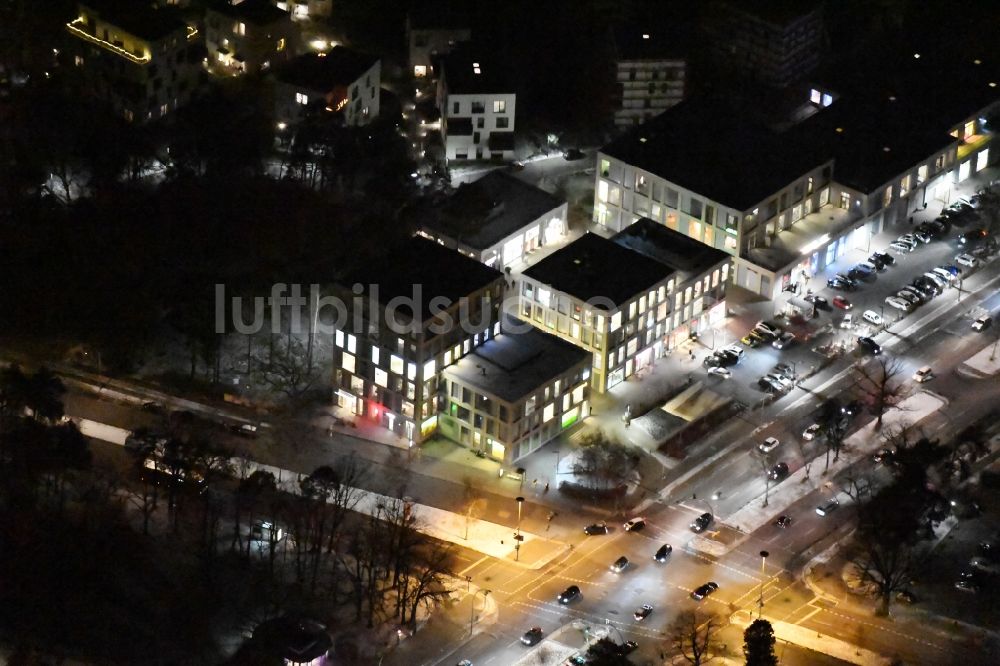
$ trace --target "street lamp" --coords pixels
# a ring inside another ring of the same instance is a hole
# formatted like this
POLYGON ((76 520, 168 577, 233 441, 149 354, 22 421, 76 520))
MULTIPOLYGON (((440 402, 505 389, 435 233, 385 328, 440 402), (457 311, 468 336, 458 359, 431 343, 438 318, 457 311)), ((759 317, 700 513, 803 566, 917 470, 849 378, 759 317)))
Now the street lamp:
POLYGON ((487 589, 481 589, 483 590, 478 590, 474 593, 472 598, 470 610, 470 636, 471 638, 474 626, 475 616, 475 602, 476 596, 479 592, 483 592, 484 606, 485 611, 485 601, 487 596, 491 594, 491 590, 487 589))
POLYGON ((522 507, 525 499, 523 496, 518 496, 516 499, 518 511, 517 524, 515 536, 515 562, 519 561, 519 551, 522 539, 521 528, 522 507))
POLYGON ((759 620, 761 616, 764 603, 763 600, 763 592, 765 580, 765 565, 766 559, 769 555, 769 552, 765 550, 761 550, 759 553, 762 559, 762 576, 760 590, 758 618, 759 620))

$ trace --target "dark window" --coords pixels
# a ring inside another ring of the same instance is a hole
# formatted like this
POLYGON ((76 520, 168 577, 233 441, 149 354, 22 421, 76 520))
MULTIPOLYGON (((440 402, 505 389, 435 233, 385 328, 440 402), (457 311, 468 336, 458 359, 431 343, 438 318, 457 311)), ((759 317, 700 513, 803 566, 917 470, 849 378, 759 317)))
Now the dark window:
POLYGON ((460 103, 456 100, 453 104, 453 114, 458 114, 460 111, 460 103))
POLYGON ((483 117, 479 117, 476 121, 476 127, 482 129, 480 128, 484 128, 485 124, 485 120, 483 117))
POLYGON ((509 127, 509 119, 506 117, 496 117, 496 127, 499 129, 505 129, 509 127))
POLYGON ((471 102, 471 113, 485 113, 485 106, 483 102, 471 102))

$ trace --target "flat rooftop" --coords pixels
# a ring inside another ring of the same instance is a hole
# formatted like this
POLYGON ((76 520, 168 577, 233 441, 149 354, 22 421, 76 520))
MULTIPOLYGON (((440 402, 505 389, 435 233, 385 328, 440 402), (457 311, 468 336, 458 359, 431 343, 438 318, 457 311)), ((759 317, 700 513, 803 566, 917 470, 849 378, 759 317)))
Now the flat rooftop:
POLYGON ((514 93, 514 87, 509 81, 505 71, 493 61, 489 52, 483 48, 475 48, 471 45, 467 44, 456 49, 442 58, 444 74, 448 93, 457 94, 514 93))
POLYGON ((82 8, 91 12, 96 18, 118 27, 132 35, 148 41, 155 41, 186 28, 186 24, 177 10, 171 7, 155 8, 149 5, 135 2, 131 0, 88 0, 79 4, 82 8))
POLYGON ((305 54, 295 58, 277 71, 276 78, 280 81, 314 90, 327 91, 337 86, 346 86, 354 82, 363 74, 378 62, 379 58, 342 46, 337 46, 323 56, 313 53, 305 54))
POLYGON ((480 250, 488 249, 524 227, 564 204, 562 200, 501 170, 494 170, 479 180, 461 185, 459 189, 441 204, 428 203, 418 208, 415 214, 420 225, 427 229, 447 236, 465 245, 480 250))
POLYGON ((602 148, 602 153, 649 172, 720 204, 743 211, 751 208, 774 194, 802 175, 826 162, 828 158, 792 141, 751 116, 743 106, 731 99, 697 96, 681 102, 602 148))
POLYGON ((725 3, 741 12, 752 15, 775 26, 783 27, 806 15, 813 13, 818 8, 819 2, 803 2, 803 0, 738 0, 725 3))
POLYGON ((395 297, 413 297, 415 284, 420 286, 421 319, 426 320, 431 319, 430 301, 437 296, 454 302, 503 278, 503 273, 428 239, 414 236, 384 256, 347 275, 339 283, 348 288, 357 283, 363 285, 365 294, 370 294, 372 285, 377 285, 379 303, 386 304, 395 297))
POLYGON ((276 7, 270 0, 243 0, 239 4, 233 5, 224 0, 210 4, 211 9, 219 13, 260 26, 267 25, 290 17, 289 13, 276 7))
POLYGON ((589 232, 525 270, 522 274, 583 301, 595 299, 606 299, 619 306, 670 276, 674 271, 666 265, 615 242, 589 232))
POLYGON ((582 364, 588 367, 592 361, 591 353, 559 338, 541 331, 522 321, 505 316, 502 333, 478 347, 474 353, 464 357, 444 371, 445 376, 472 387, 481 392, 511 403, 517 402, 571 369, 582 364))
POLYGON ((664 31, 656 28, 640 25, 631 24, 617 28, 614 32, 615 51, 618 59, 627 61, 654 60, 683 60, 684 56, 683 49, 679 46, 681 42, 676 35, 669 35, 664 31))
POLYGON ((723 251, 709 246, 648 218, 642 218, 618 233, 610 239, 614 242, 656 260, 677 272, 682 281, 701 274, 732 256, 723 251))

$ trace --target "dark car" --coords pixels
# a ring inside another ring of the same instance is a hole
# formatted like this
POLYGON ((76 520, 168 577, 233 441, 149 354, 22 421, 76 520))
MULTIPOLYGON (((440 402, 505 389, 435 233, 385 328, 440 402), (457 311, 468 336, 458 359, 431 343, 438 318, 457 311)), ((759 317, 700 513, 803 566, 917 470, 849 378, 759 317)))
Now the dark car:
POLYGON ((630 563, 626 556, 621 556, 608 568, 615 573, 620 573, 626 570, 630 565, 630 563))
POLYGON ((848 280, 835 277, 827 280, 827 287, 833 289, 847 291, 853 291, 855 288, 855 284, 848 280))
POLYGON ((577 148, 570 148, 563 153, 563 157, 568 161, 574 161, 583 159, 585 157, 585 153, 581 150, 577 148))
POLYGON ((656 552, 654 555, 654 560, 659 563, 666 562, 672 552, 672 546, 668 544, 663 544, 656 552))
POLYGON ((629 640, 619 646, 619 654, 623 656, 627 655, 634 651, 638 648, 638 643, 635 641, 629 640))
POLYGON ((785 529, 791 525, 792 521, 790 517, 786 515, 782 515, 776 520, 774 524, 781 529, 785 529))
POLYGON ((609 530, 605 522, 604 522, 589 525, 583 529, 586 535, 606 535, 609 530))
POLYGON ((814 294, 809 294, 805 296, 804 300, 811 303, 818 309, 829 310, 830 306, 828 300, 824 297, 814 294))
POLYGON ((872 339, 868 337, 858 337, 857 342, 858 346, 872 355, 877 355, 881 354, 881 346, 872 339))
POLYGON ((871 255, 870 259, 872 258, 876 258, 880 261, 887 266, 893 266, 896 261, 895 257, 890 254, 886 252, 876 252, 871 255))
POLYGON ((714 582, 707 582, 691 592, 691 598, 700 601, 714 592, 719 588, 718 584, 714 582))
POLYGON ((713 517, 711 513, 705 512, 697 517, 690 525, 691 530, 696 533, 701 533, 712 523, 713 517))
POLYGON ((544 632, 541 628, 536 626, 531 628, 523 634, 520 640, 525 646, 532 646, 541 641, 544 632))
POLYGON ((557 599, 560 604, 567 604, 576 599, 580 596, 581 592, 579 587, 575 585, 571 585, 558 595, 557 599))
POLYGON ((769 478, 772 480, 778 481, 783 479, 789 475, 789 466, 784 462, 777 462, 771 469, 769 473, 769 478))
POLYGON ((635 610, 633 616, 636 621, 642 621, 652 613, 653 609, 652 605, 648 604, 644 604, 635 610))
POLYGON ((859 400, 853 400, 845 404, 841 409, 841 413, 850 417, 854 417, 861 413, 864 406, 864 403, 859 400))

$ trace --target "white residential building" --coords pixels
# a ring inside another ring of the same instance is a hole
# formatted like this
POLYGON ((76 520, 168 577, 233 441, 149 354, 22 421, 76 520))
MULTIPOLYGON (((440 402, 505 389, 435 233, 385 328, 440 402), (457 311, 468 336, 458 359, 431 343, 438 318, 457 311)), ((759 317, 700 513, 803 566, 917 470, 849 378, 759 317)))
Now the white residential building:
POLYGON ((438 102, 442 117, 441 129, 446 159, 451 160, 489 160, 500 161, 513 159, 516 101, 516 94, 498 69, 485 59, 473 54, 470 48, 462 48, 448 55, 443 62, 443 71, 438 83, 438 102))

